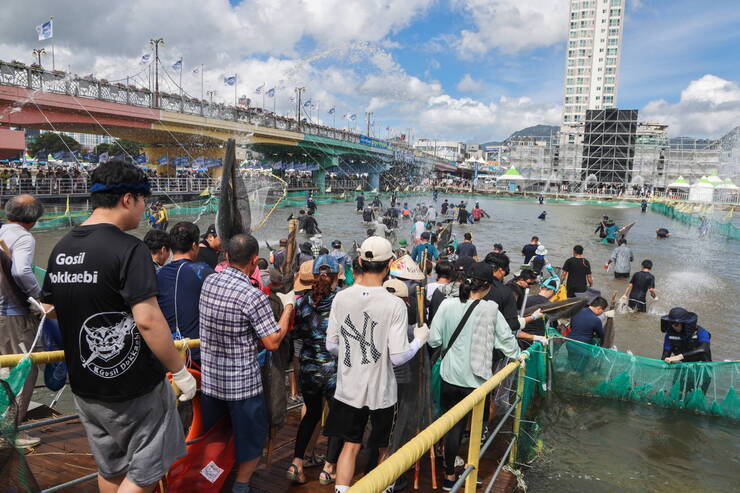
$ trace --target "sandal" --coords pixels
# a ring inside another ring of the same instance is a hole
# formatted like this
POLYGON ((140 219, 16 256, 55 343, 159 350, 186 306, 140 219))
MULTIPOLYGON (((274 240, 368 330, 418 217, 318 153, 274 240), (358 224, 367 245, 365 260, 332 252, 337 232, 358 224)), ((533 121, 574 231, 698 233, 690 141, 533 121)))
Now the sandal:
POLYGON ((286 478, 295 484, 303 484, 307 483, 305 476, 303 481, 301 481, 300 476, 300 472, 296 464, 291 464, 286 472, 286 478))
POLYGON ((326 458, 324 455, 315 454, 304 459, 303 464, 303 468, 310 468, 325 464, 326 458))
POLYGON ((335 477, 332 477, 332 474, 327 472, 327 471, 322 470, 319 475, 319 483, 322 485, 327 485, 331 484, 335 482, 335 477))

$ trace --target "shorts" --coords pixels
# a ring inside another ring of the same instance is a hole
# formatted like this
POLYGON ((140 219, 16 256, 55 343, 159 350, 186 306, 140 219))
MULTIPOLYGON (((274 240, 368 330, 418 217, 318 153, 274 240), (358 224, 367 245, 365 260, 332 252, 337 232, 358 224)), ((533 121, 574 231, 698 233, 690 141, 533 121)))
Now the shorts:
POLYGON ((645 300, 638 300, 630 298, 628 301, 628 305, 630 309, 636 310, 638 312, 646 312, 647 306, 645 300))
POLYGON ((299 337, 296 336, 292 341, 293 345, 293 355, 294 357, 299 359, 303 346, 303 338, 299 337))
POLYGON ((120 402, 107 402, 74 396, 74 400, 100 474, 104 478, 110 479, 125 475, 130 481, 142 487, 154 484, 162 478, 176 460, 186 455, 186 450, 182 424, 177 410, 176 397, 168 381, 164 379, 151 392, 128 401, 120 402))
POLYGON ((359 409, 337 400, 333 398, 331 405, 324 432, 327 437, 337 437, 351 443, 362 443, 366 425, 369 421, 372 425, 370 434, 367 443, 367 448, 386 448, 396 420, 396 405, 384 409, 370 410, 367 406, 359 409))
POLYGON ((204 430, 208 430, 228 413, 231 423, 234 438, 237 463, 246 462, 261 457, 267 438, 269 425, 266 405, 263 394, 240 400, 227 401, 202 394, 201 399, 201 406, 204 430))
POLYGON ((614 278, 628 278, 630 277, 630 273, 629 272, 625 273, 622 273, 614 272, 614 278))

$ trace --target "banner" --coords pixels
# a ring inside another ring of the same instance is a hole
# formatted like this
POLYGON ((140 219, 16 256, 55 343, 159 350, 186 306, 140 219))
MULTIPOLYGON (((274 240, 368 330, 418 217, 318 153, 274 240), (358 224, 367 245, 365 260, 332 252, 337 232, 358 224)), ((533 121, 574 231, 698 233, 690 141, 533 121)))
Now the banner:
POLYGON ((362 135, 360 137, 360 144, 382 149, 390 149, 390 145, 388 142, 362 135))

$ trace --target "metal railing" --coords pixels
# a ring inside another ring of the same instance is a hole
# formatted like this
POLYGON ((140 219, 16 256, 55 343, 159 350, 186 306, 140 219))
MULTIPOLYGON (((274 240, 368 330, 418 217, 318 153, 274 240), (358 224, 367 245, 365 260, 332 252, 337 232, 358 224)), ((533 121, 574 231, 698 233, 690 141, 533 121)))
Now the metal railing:
MULTIPOLYGON (((89 186, 88 177, 82 176, 74 178, 62 177, 36 177, 0 178, 0 197, 10 197, 20 194, 32 194, 40 197, 49 196, 87 196, 89 186)), ((153 193, 199 193, 213 185, 215 181, 209 177, 191 176, 179 176, 177 177, 154 177, 149 179, 153 193)))
MULTIPOLYGON (((155 94, 148 89, 129 84, 111 83, 104 79, 97 79, 59 71, 47 71, 40 67, 14 63, 0 62, 0 85, 22 87, 32 90, 92 99, 140 107, 160 109, 168 111, 248 124, 263 127, 294 132, 359 144, 361 143, 361 134, 307 122, 300 122, 292 118, 282 116, 256 108, 250 108, 220 104, 180 94, 169 94, 165 92, 159 92, 159 103, 157 107, 155 94)), ((449 163, 445 160, 414 149, 404 142, 392 142, 382 141, 399 161, 420 160, 427 163, 449 163)))
POLYGON ((486 491, 490 491, 507 458, 512 462, 516 456, 519 428, 522 410, 522 398, 525 375, 524 368, 519 360, 508 364, 457 404, 366 475, 350 488, 350 493, 380 493, 420 459, 458 423, 472 411, 470 426, 468 451, 466 468, 451 490, 453 493, 465 485, 464 493, 476 493, 480 459, 487 450, 503 426, 505 420, 511 416, 513 408, 514 419, 512 440, 491 479, 486 491), (513 407, 503 416, 483 447, 481 445, 484 411, 487 396, 518 368, 517 391, 517 398, 513 407))

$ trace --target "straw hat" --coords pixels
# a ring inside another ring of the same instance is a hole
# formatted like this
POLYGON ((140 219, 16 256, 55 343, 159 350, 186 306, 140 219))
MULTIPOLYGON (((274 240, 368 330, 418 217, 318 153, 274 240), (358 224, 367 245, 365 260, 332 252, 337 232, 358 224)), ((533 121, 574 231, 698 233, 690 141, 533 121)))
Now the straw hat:
POLYGON ((412 280, 423 280, 425 277, 418 265, 414 262, 410 255, 405 255, 391 262, 390 267, 390 275, 397 278, 412 280))
POLYGON ((298 274, 294 282, 294 291, 303 291, 312 288, 313 284, 314 277, 313 272, 313 260, 309 260, 301 264, 299 269, 298 274))

